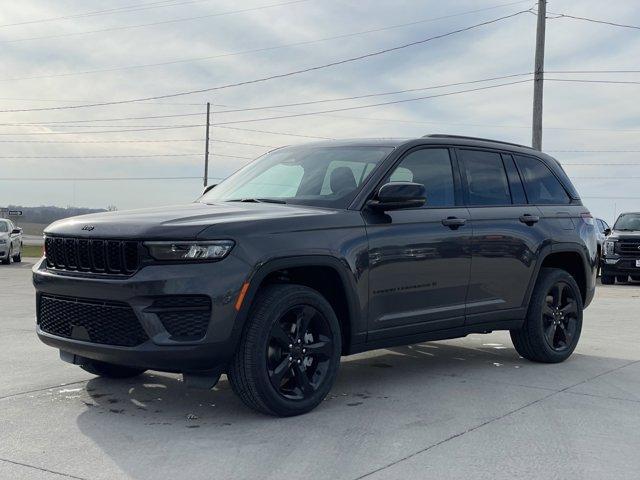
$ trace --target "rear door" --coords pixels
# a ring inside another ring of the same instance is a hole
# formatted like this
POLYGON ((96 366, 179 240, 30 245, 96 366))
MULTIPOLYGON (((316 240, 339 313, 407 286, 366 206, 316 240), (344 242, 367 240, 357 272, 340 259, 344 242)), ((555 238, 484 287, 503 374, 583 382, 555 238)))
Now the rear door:
POLYGON ((423 208, 414 208, 381 212, 365 209, 363 213, 369 242, 369 340, 396 337, 464 325, 465 302, 469 278, 471 231, 468 209, 462 205, 459 173, 451 150, 443 147, 420 147, 407 153, 378 186, 393 181, 411 181, 425 185, 427 201, 423 208))
POLYGON ((561 242, 565 236, 567 241, 574 241, 575 222, 579 221, 580 215, 585 209, 580 205, 571 205, 571 198, 550 169, 538 158, 519 154, 513 156, 523 181, 529 203, 538 207, 542 214, 543 222, 543 227, 553 229, 554 234, 549 236, 561 242))
POLYGON ((469 209, 473 230, 471 270, 466 312, 468 325, 503 319, 508 320, 520 317, 527 288, 534 269, 535 252, 542 241, 542 236, 538 230, 540 211, 534 206, 528 205, 520 178, 510 155, 488 150, 461 148, 457 150, 464 187, 465 203, 469 209))

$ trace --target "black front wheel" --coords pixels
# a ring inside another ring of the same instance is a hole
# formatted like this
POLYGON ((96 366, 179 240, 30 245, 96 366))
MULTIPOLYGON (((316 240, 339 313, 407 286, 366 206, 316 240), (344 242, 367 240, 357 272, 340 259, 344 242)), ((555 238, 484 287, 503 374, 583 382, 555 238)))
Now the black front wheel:
POLYGON ((569 357, 577 345, 581 332, 583 308, 582 298, 579 287, 573 277, 565 271, 558 269, 546 268, 541 271, 531 299, 526 319, 522 328, 510 332, 512 340, 517 351, 521 356, 533 361, 549 363, 555 363, 563 361, 569 357))
POLYGON ((234 391, 246 405, 263 413, 279 416, 291 416, 305 413, 313 409, 326 397, 336 377, 341 353, 341 337, 339 323, 331 306, 321 294, 310 288, 298 285, 271 285, 260 293, 249 314, 239 347, 228 371, 228 377, 234 391))

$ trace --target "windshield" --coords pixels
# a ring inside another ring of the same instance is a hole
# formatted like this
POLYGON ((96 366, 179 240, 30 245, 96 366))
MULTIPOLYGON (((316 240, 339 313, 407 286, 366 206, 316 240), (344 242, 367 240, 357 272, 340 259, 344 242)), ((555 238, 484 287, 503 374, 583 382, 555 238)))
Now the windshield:
POLYGON ((9 231, 7 222, 0 221, 0 233, 5 233, 9 231))
POLYGON ((614 230, 633 231, 640 231, 640 214, 636 213, 631 213, 629 214, 621 214, 616 222, 614 226, 614 230))
POLYGON ((391 147, 342 146, 344 147, 294 146, 273 151, 257 159, 219 184, 200 198, 199 202, 208 203, 230 201, 257 201, 299 204, 337 208, 346 208, 354 197, 358 188, 382 160, 392 151, 391 147))

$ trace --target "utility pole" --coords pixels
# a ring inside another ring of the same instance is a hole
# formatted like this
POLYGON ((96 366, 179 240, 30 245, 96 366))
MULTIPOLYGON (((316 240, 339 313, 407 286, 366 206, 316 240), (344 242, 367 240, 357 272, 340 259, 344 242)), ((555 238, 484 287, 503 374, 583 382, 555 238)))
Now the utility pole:
POLYGON ((544 61, 545 39, 546 15, 546 8, 547 0, 538 0, 538 10, 535 57, 534 74, 533 120, 532 125, 532 147, 537 150, 542 150, 542 126, 543 104, 544 61))
POLYGON ((210 104, 211 103, 207 102, 206 107, 206 129, 205 152, 205 156, 204 173, 203 182, 205 189, 208 184, 208 177, 209 155, 209 149, 210 127, 210 104))

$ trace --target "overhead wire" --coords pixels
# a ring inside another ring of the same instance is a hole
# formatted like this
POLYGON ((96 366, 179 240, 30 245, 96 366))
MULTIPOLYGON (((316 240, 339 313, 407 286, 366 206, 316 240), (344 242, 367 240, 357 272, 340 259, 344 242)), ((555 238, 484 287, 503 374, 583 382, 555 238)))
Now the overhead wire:
POLYGON ((521 11, 461 28, 441 34, 403 44, 323 64, 250 80, 246 80, 222 85, 194 90, 123 100, 116 100, 105 102, 90 103, 86 104, 25 109, 8 109, 0 110, 0 113, 8 113, 42 111, 64 110, 114 105, 164 99, 215 91, 254 84, 320 70, 345 64, 401 50, 475 29, 509 19, 528 12, 530 10, 521 10, 521 11))
POLYGON ((530 0, 519 0, 519 1, 502 4, 484 8, 472 10, 444 16, 425 19, 355 32, 350 32, 338 35, 280 45, 247 50, 200 57, 195 57, 170 61, 104 68, 74 72, 70 72, 55 74, 2 78, 0 82, 64 77, 102 73, 133 69, 172 65, 182 63, 186 63, 258 53, 299 46, 303 46, 340 39, 348 38, 421 24, 442 20, 514 5, 524 3, 530 3, 530 0))

